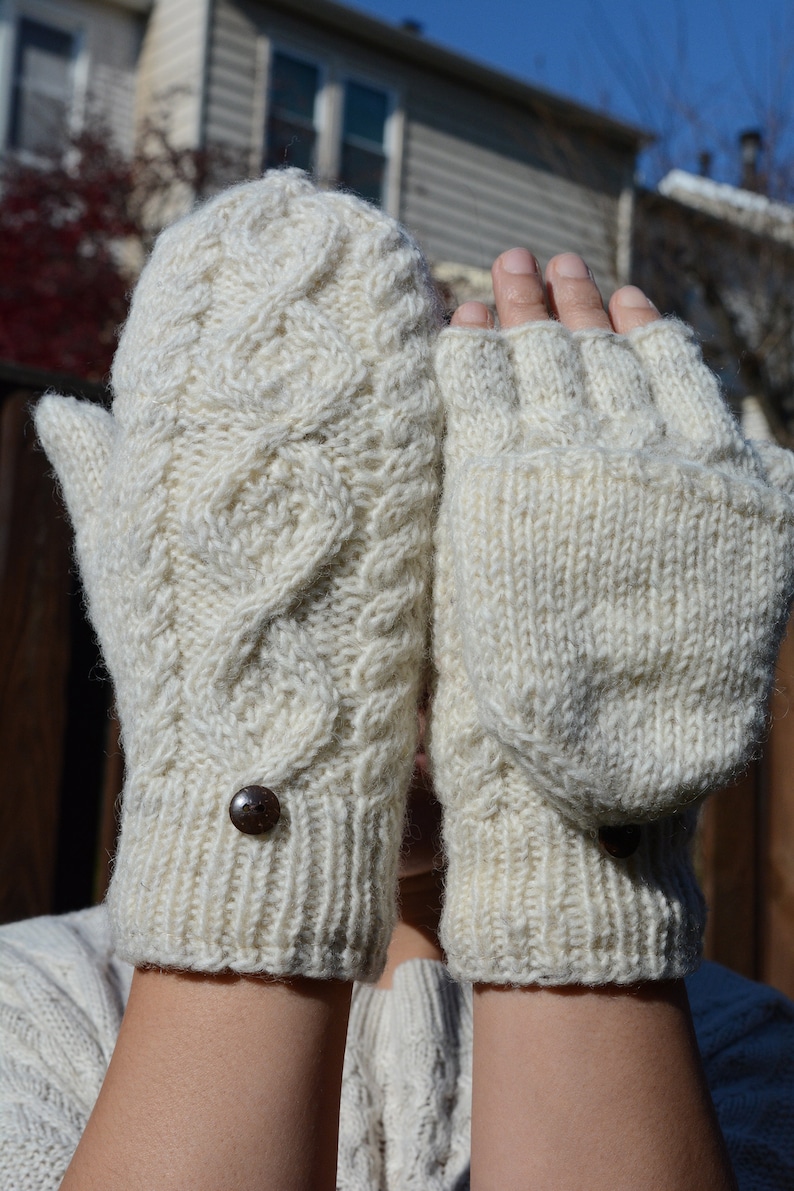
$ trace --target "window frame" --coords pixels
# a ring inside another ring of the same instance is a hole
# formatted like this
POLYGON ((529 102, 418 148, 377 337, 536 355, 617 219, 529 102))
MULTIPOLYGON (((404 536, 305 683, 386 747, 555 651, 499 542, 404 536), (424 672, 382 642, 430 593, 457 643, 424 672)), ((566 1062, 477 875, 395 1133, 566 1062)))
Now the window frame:
POLYGON ((321 159, 329 121, 328 96, 329 73, 327 65, 312 54, 286 43, 269 41, 266 46, 262 72, 263 78, 262 83, 263 91, 259 124, 260 128, 257 152, 256 173, 263 171, 267 148, 266 141, 271 114, 271 91, 275 54, 282 54, 317 70, 318 74, 318 86, 315 98, 314 126, 315 132, 315 159, 313 172, 321 177, 321 159))
POLYGON ((401 157, 402 149, 402 133, 397 137, 398 127, 397 113, 401 111, 398 92, 391 86, 357 71, 346 69, 339 76, 338 81, 340 93, 339 100, 339 122, 336 140, 337 157, 335 175, 339 179, 343 141, 343 126, 346 83, 353 83, 379 92, 385 95, 387 108, 384 124, 383 144, 384 160, 384 172, 380 208, 390 214, 397 214, 392 176, 394 172, 393 165, 398 152, 401 157))
POLYGON ((6 81, 0 91, 0 153, 12 153, 20 159, 34 163, 42 161, 41 155, 29 149, 12 147, 9 143, 15 86, 14 69, 16 62, 21 20, 28 20, 47 27, 71 37, 73 46, 71 60, 71 97, 67 114, 67 126, 71 132, 78 132, 84 123, 89 65, 86 32, 81 15, 50 4, 45 0, 22 0, 16 3, 12 0, 0 1, 0 77, 6 81))
POLYGON ((319 78, 315 118, 316 135, 314 173, 321 186, 338 185, 341 159, 345 86, 349 81, 384 93, 387 101, 387 114, 384 127, 384 173, 381 210, 398 218, 400 203, 400 188, 404 131, 404 113, 401 93, 393 84, 350 65, 349 61, 336 54, 323 54, 285 38, 262 34, 258 48, 257 79, 258 102, 253 127, 253 140, 251 152, 251 172, 255 177, 264 167, 267 131, 270 117, 272 68, 275 54, 282 53, 317 69, 319 78))

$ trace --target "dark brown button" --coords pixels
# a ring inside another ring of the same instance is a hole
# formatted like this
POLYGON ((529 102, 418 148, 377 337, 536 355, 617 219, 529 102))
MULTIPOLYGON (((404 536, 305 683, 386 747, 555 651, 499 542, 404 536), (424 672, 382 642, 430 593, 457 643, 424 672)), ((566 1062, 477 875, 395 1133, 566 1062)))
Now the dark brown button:
POLYGON ((641 838, 641 828, 636 825, 626 825, 624 826, 606 826, 599 829, 598 834, 599 843, 604 851, 613 858, 624 859, 632 855, 639 846, 641 838))
POLYGON ((281 811, 279 800, 273 791, 265 787, 253 785, 239 790, 231 800, 229 811, 231 821, 238 830, 246 834, 257 835, 265 833, 273 829, 279 820, 281 811))

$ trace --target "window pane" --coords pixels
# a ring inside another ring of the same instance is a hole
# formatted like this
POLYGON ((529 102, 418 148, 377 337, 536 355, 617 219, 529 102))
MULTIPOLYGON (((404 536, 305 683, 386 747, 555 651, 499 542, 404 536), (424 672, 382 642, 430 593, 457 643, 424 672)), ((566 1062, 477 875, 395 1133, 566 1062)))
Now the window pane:
POLYGON ((308 170, 312 170, 316 137, 315 120, 316 100, 320 82, 320 72, 316 66, 278 52, 273 54, 265 162, 266 168, 289 164, 308 170))
POLYGON ((12 129, 11 143, 13 147, 25 149, 31 152, 44 152, 58 145, 65 138, 66 112, 63 103, 46 96, 33 93, 26 96, 15 112, 15 119, 12 129))
POLYGON ((386 93, 354 82, 347 82, 345 89, 345 100, 343 130, 344 141, 351 139, 369 141, 371 146, 383 147, 386 120, 388 112, 388 97, 386 93))
POLYGON ((309 172, 313 169, 314 147, 316 136, 315 131, 289 121, 279 119, 274 116, 269 122, 265 168, 275 168, 286 165, 296 166, 309 172))
POLYGON ((345 86, 340 183, 373 203, 381 203, 386 160, 384 149, 385 131, 390 99, 386 92, 348 80, 345 86))
POLYGON ((72 87, 71 70, 75 39, 70 33, 26 19, 19 21, 9 141, 12 147, 40 150, 50 146, 62 137, 70 108, 72 87))
POLYGON ((363 198, 380 205, 382 198, 385 158, 383 154, 349 144, 343 144, 340 183, 363 198))
POLYGON ((271 105, 282 114, 298 115, 309 121, 314 123, 315 101, 319 85, 319 70, 316 66, 290 57, 281 53, 275 53, 273 57, 271 81, 271 105))

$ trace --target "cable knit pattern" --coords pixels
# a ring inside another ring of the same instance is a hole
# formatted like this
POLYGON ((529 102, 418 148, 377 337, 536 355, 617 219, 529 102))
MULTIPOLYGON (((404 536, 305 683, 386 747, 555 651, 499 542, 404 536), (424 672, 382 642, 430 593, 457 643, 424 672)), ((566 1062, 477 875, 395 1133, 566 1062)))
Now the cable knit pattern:
POLYGON ((352 1004, 344 1069, 337 1182, 340 1191, 461 1191, 469 1186, 471 1094, 472 1027, 471 989, 454 983, 439 962, 415 959, 396 968, 391 990, 356 987, 352 1004))
POLYGON ((438 531, 434 645, 438 676, 430 746, 437 792, 446 805, 445 836, 449 869, 442 937, 451 968, 458 978, 509 983, 625 982, 681 976, 698 964, 704 910, 688 858, 698 799, 742 768, 762 731, 774 663, 792 592, 794 525, 790 463, 766 451, 764 459, 741 436, 687 328, 665 319, 624 337, 601 331, 571 333, 554 321, 534 323, 506 333, 452 328, 440 337, 437 369, 447 408, 444 497, 438 531), (644 823, 635 855, 615 860, 598 849, 598 828, 644 823))
POLYGON ((102 907, 58 918, 45 917, 2 927, 0 931, 0 1186, 5 1191, 52 1191, 59 1187, 95 1103, 116 1042, 132 976, 132 968, 117 961, 112 954, 106 912, 102 907))
POLYGON ((113 367, 114 413, 49 395, 36 408, 37 431, 59 476, 73 522, 89 607, 116 689, 127 764, 120 841, 108 902, 118 954, 132 963, 182 968, 366 979, 380 971, 393 924, 397 853, 415 738, 415 707, 423 654, 438 420, 428 354, 436 313, 420 252, 393 220, 348 195, 320 192, 301 172, 287 169, 229 190, 162 233, 139 283, 113 367), (276 790, 281 818, 268 835, 243 835, 230 823, 228 805, 236 790, 254 783, 276 790))
MULTIPOLYGON (((133 971, 113 953, 106 908, 101 906, 56 918, 42 918, 0 927, 0 1188, 4 1191, 57 1191, 98 1096, 117 1037, 133 971)), ((338 1191, 463 1191, 468 1185, 470 1144, 472 1021, 470 989, 457 987, 437 961, 416 960, 398 967, 391 991, 354 986, 342 1085, 338 1172, 338 1191)))

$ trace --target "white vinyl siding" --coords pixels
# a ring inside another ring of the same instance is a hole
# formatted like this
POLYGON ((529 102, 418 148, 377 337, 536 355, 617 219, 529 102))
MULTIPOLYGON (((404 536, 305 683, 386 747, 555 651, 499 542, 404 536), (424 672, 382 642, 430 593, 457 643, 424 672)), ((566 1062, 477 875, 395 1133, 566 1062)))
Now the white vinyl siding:
POLYGON ((528 246, 543 263, 558 252, 577 251, 584 255, 601 282, 609 289, 613 284, 617 199, 524 162, 515 160, 410 119, 406 128, 402 217, 433 259, 460 263, 486 268, 507 246, 528 246))
POLYGON ((543 118, 526 107, 488 91, 478 91, 458 79, 377 50, 311 20, 257 0, 215 0, 206 113, 206 140, 247 148, 251 176, 260 171, 267 120, 267 83, 270 57, 277 49, 323 67, 334 86, 328 86, 328 103, 318 117, 327 134, 320 137, 315 166, 322 182, 339 178, 344 102, 342 87, 348 78, 400 98, 393 106, 385 133, 388 167, 383 206, 415 232, 431 259, 487 268, 497 253, 513 244, 526 244, 544 259, 567 248, 583 252, 606 289, 615 281, 618 198, 633 177, 633 149, 556 117, 543 118))
POLYGON ((144 37, 138 83, 138 117, 167 115, 169 135, 172 144, 181 147, 197 147, 202 143, 207 75, 207 42, 210 0, 156 0, 144 37))

